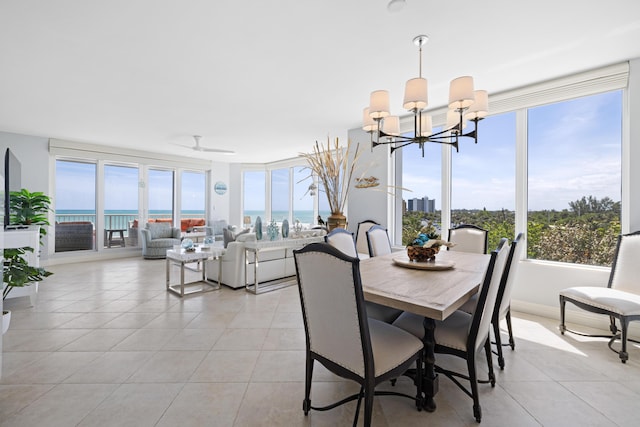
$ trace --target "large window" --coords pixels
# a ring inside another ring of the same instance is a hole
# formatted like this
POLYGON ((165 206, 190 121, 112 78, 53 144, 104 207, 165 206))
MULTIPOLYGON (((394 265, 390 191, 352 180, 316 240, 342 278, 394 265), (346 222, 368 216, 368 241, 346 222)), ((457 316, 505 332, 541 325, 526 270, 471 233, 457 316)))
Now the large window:
POLYGON ((138 218, 138 191, 139 171, 137 167, 110 165, 104 165, 104 172, 104 245, 108 248, 138 245, 137 224, 138 218))
POLYGON ((95 249, 96 199, 96 164, 76 161, 56 160, 55 232, 55 252, 63 252, 95 249))
POLYGON ((148 174, 148 186, 149 208, 149 220, 164 222, 173 222, 174 178, 174 172, 171 170, 149 169, 148 174))
POLYGON ((622 109, 622 91, 614 91, 528 109, 528 193, 528 254, 530 258, 596 265, 611 265, 616 235, 620 233, 622 109))
POLYGON ((181 211, 180 215, 182 220, 188 219, 199 220, 192 223, 200 223, 205 224, 206 192, 206 176, 204 172, 184 171, 181 177, 181 211))
MULTIPOLYGON (((442 174, 442 145, 428 142, 424 147, 424 158, 421 150, 417 144, 412 144, 395 151, 395 155, 402 155, 403 214, 403 235, 402 239, 404 246, 415 238, 415 234, 426 221, 430 221, 439 227, 441 214, 442 174)), ((441 129, 434 129, 435 133, 441 129)))
POLYGON ((245 171, 243 175, 243 181, 244 185, 243 192, 243 217, 250 217, 251 224, 255 224, 256 216, 260 216, 263 221, 266 219, 265 215, 266 211, 265 204, 265 187, 266 189, 265 175, 265 171, 245 171))
POLYGON ((289 175, 289 168, 283 169, 275 169, 271 171, 271 219, 279 223, 289 218, 290 210, 290 198, 289 175))
POLYGON ((314 223, 314 200, 317 195, 317 190, 311 194, 309 187, 313 182, 311 178, 309 178, 310 170, 305 167, 298 166, 293 168, 293 221, 299 220, 303 224, 309 225, 314 223))
POLYGON ((451 220, 452 227, 462 224, 473 224, 489 230, 488 248, 492 249, 496 247, 502 237, 514 237, 515 221, 515 184, 516 114, 511 112, 486 118, 479 123, 480 142, 476 145, 469 139, 461 140, 459 152, 452 151, 451 220))

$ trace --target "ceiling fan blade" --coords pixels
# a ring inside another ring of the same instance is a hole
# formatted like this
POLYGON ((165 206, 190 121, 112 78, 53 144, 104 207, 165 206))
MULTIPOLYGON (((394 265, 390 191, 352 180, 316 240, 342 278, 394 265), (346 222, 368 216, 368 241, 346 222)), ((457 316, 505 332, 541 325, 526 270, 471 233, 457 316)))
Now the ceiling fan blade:
POLYGON ((212 148, 200 147, 200 151, 209 152, 219 153, 226 154, 235 154, 235 151, 229 150, 220 149, 212 148))

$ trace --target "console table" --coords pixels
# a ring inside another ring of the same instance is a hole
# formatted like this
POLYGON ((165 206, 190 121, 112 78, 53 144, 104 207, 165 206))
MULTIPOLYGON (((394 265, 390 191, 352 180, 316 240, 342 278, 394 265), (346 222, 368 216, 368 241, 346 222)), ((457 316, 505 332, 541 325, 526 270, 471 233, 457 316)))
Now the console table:
POLYGON ((285 259, 289 252, 303 247, 308 244, 318 242, 324 242, 324 236, 311 236, 313 237, 295 238, 288 238, 273 240, 245 241, 245 290, 251 293, 257 294, 266 292, 296 284, 295 274, 278 279, 269 281, 261 284, 259 280, 259 267, 258 256, 260 252, 272 250, 285 250, 285 259), (254 257, 253 270, 254 268, 254 284, 249 284, 248 274, 247 274, 250 262, 249 253, 253 253, 254 257))

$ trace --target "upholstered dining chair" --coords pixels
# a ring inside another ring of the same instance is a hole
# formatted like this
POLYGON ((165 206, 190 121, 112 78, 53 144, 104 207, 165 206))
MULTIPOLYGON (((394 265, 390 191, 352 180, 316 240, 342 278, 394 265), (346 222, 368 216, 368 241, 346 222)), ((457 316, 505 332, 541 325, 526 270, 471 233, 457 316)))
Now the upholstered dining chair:
MULTIPOLYGON (((423 357, 423 342, 409 333, 387 323, 367 318, 361 281, 358 258, 348 256, 327 243, 313 243, 294 251, 294 256, 306 338, 306 368, 303 410, 306 416, 310 410, 328 410, 347 402, 358 399, 353 426, 357 424, 359 410, 364 397, 364 426, 371 426, 375 386, 384 381, 396 378, 401 375, 415 363, 418 370, 422 371, 423 357), (335 374, 360 384, 360 392, 325 407, 315 407, 311 405, 311 386, 315 360, 335 374)), ((416 398, 400 393, 382 392, 378 394, 395 394, 415 400, 419 412, 423 404, 422 381, 416 381, 416 398)))
MULTIPOLYGON (((360 254, 357 253, 353 239, 353 234, 342 228, 335 228, 332 232, 325 236, 325 242, 335 247, 347 255, 354 257, 359 257, 360 254)), ((400 310, 369 301, 366 301, 367 315, 371 318, 383 321, 387 323, 391 323, 403 312, 400 310)))
POLYGON ((356 249, 353 233, 348 231, 343 228, 335 228, 328 234, 324 236, 325 242, 335 247, 347 255, 353 257, 357 257, 358 255, 356 249))
POLYGON ((361 259, 367 258, 369 255, 368 245, 366 236, 366 232, 374 225, 378 225, 380 224, 372 220, 366 220, 358 223, 356 231, 356 246, 359 257, 361 259))
POLYGON ((378 225, 373 225, 366 233, 366 240, 367 238, 369 256, 372 257, 384 255, 391 253, 392 251, 390 240, 386 229, 378 225))
POLYGON ((562 335, 567 331, 582 335, 604 337, 610 338, 608 345, 610 349, 618 354, 622 364, 628 360, 627 345, 627 331, 629 322, 640 320, 640 231, 628 234, 623 234, 618 237, 616 249, 607 287, 572 287, 559 291, 561 324, 559 328, 562 335), (610 327, 611 335, 589 335, 569 330, 565 325, 565 306, 568 301, 580 308, 593 313, 608 315, 610 320, 610 327), (617 339, 621 339, 621 351, 615 350, 612 345, 617 339), (620 323, 620 332, 616 324, 616 318, 620 323))
MULTIPOLYGON (((515 341, 513 337, 513 333, 510 312, 511 294, 523 248, 524 248, 524 234, 520 232, 511 244, 507 262, 503 272, 492 318, 492 324, 496 347, 495 353, 498 357, 498 363, 501 369, 504 369, 505 364, 502 346, 510 346, 513 351, 515 348, 515 341), (502 319, 506 320, 509 341, 505 344, 502 343, 500 329, 500 323, 502 319)), ((471 314, 474 312, 477 302, 478 294, 476 294, 459 309, 471 314)))
MULTIPOLYGON (((507 261, 509 250, 507 239, 503 238, 495 250, 491 252, 491 257, 480 289, 475 312, 471 314, 458 310, 443 321, 437 321, 434 333, 435 344, 434 353, 450 354, 466 360, 468 375, 448 370, 436 365, 436 371, 446 376, 468 395, 473 398, 473 411, 476 421, 480 422, 482 416, 478 390, 478 383, 475 360, 479 350, 484 346, 488 367, 491 386, 495 386, 495 377, 493 369, 491 345, 489 336, 492 317, 503 271, 507 261), (470 390, 465 387, 457 378, 469 380, 470 390)), ((425 334, 423 323, 423 317, 405 311, 393 324, 407 331, 424 340, 425 334)))
POLYGON ((484 254, 487 253, 488 243, 488 231, 477 226, 469 224, 462 224, 449 230, 448 237, 448 241, 456 245, 447 249, 451 250, 465 252, 480 253, 484 254))

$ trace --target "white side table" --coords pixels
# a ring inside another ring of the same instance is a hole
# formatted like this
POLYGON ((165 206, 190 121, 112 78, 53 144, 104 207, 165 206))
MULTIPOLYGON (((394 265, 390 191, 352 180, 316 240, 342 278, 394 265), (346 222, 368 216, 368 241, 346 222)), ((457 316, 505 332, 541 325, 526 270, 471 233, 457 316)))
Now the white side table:
POLYGON ((204 248, 198 247, 196 251, 188 252, 181 248, 180 251, 171 250, 167 250, 166 257, 166 290, 182 297, 189 294, 211 291, 220 289, 221 273, 222 264, 221 257, 225 251, 223 248, 215 247, 204 248), (184 278, 185 268, 185 264, 194 262, 202 262, 202 280, 185 283, 184 278), (219 263, 218 276, 217 283, 212 283, 206 279, 206 265, 205 261, 211 259, 217 259, 219 263), (170 285, 171 273, 171 264, 180 265, 180 284, 170 285), (185 293, 185 286, 189 287, 196 286, 194 289, 188 289, 185 293))

